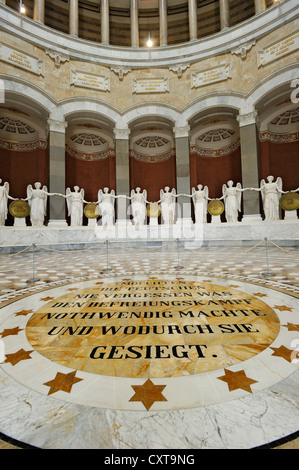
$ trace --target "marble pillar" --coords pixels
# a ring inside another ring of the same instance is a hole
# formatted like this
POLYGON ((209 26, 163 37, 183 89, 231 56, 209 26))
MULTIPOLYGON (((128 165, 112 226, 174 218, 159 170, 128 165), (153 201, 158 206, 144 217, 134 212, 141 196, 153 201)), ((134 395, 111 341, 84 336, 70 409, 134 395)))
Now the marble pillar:
POLYGON ((159 0, 159 15, 160 35, 160 46, 167 46, 168 42, 168 34, 167 13, 167 0, 159 0))
POLYGON ((266 9, 266 0, 256 0, 254 1, 255 7, 255 14, 256 14, 260 13, 266 9))
POLYGON ((139 34, 138 13, 138 0, 130 0, 130 5, 131 25, 131 47, 139 47, 139 34))
MULTIPOLYGON (((189 138, 190 126, 184 126, 182 127, 174 127, 175 140, 176 154, 176 168, 177 190, 177 194, 182 193, 187 195, 191 194, 190 181, 190 171, 189 148, 189 138)), ((180 218, 187 219, 191 218, 191 199, 186 197, 178 197, 177 200, 180 210, 180 218)))
POLYGON ((198 37, 197 16, 197 1, 195 0, 188 0, 188 4, 189 24, 189 37, 190 41, 195 41, 198 37))
POLYGON ((43 24, 44 24, 45 10, 45 0, 34 0, 34 6, 33 19, 43 24))
MULTIPOLYGON (((129 162, 129 141, 130 129, 124 129, 114 128, 115 146, 116 170, 116 194, 129 196, 130 192, 130 185, 129 162)), ((116 212, 118 220, 127 220, 127 213, 128 203, 126 198, 117 198, 116 201, 116 212)))
POLYGON ((221 30, 224 29, 228 28, 230 25, 230 18, 229 5, 229 1, 227 0, 219 0, 220 14, 220 24, 221 30))
MULTIPOLYGON (((259 188, 260 183, 259 166, 259 146, 257 120, 257 111, 244 114, 240 114, 236 117, 239 123, 240 131, 241 162, 242 174, 242 184, 243 188, 251 188, 249 187, 259 188)), ((260 192, 254 191, 245 191, 243 194, 243 222, 261 220, 260 199, 260 192)))
POLYGON ((78 4, 78 0, 70 0, 69 7, 69 34, 74 36, 78 36, 79 26, 79 17, 78 4))
POLYGON ((109 33, 109 0, 101 0, 101 40, 102 44, 106 44, 108 45, 110 40, 109 33))
MULTIPOLYGON (((67 124, 65 121, 59 121, 50 119, 48 120, 49 130, 49 192, 54 193, 66 194, 65 193, 65 131, 67 124)), ((49 211, 49 226, 66 226, 65 199, 57 196, 51 196, 48 203, 49 211)))

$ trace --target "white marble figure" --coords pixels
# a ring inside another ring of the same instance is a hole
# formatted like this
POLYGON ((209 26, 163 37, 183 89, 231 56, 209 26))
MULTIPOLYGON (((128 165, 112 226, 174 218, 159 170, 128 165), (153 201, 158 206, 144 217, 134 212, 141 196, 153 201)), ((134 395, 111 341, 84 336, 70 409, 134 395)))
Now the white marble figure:
POLYGON ((9 194, 9 184, 8 182, 4 182, 3 186, 2 183, 2 179, 0 179, 0 226, 4 226, 7 217, 8 211, 7 202, 8 204, 8 199, 15 200, 15 198, 12 198, 9 194))
POLYGON ((99 206, 101 217, 102 215, 102 226, 104 227, 113 226, 114 224, 114 204, 116 196, 115 195, 115 191, 111 190, 109 194, 109 188, 105 187, 104 192, 100 189, 98 192, 98 200, 97 202, 99 206))
POLYGON ((44 226, 44 219, 46 215, 47 203, 47 196, 52 194, 48 192, 47 186, 41 187, 41 182, 36 182, 33 189, 32 185, 27 185, 27 198, 23 200, 27 200, 30 206, 30 219, 32 226, 44 226))
POLYGON ((242 187, 241 183, 237 183, 235 187, 233 185, 233 180, 228 180, 227 185, 223 183, 222 189, 225 206, 225 216, 227 222, 238 222, 238 214, 241 210, 242 187))
POLYGON ((87 201, 84 200, 84 189, 80 189, 78 186, 74 186, 74 190, 73 193, 69 187, 66 190, 66 196, 65 196, 67 204, 68 210, 68 215, 70 218, 70 226, 83 226, 83 203, 87 201))
POLYGON ((192 198, 194 206, 195 216, 195 223, 206 223, 207 221, 207 204, 209 192, 208 188, 206 185, 203 189, 203 185, 199 184, 198 184, 196 190, 193 186, 192 191, 192 198))
POLYGON ((142 194, 141 192, 141 188, 137 187, 135 192, 134 188, 131 192, 131 198, 130 196, 132 207, 132 213, 135 226, 138 227, 145 225, 146 215, 147 190, 143 190, 142 194))
POLYGON ((279 176, 275 182, 273 176, 267 176, 267 183, 263 178, 260 183, 261 196, 262 194, 263 207, 265 216, 265 220, 279 220, 279 200, 282 193, 283 193, 282 188, 282 180, 279 176))
POLYGON ((167 185, 165 188, 160 190, 160 198, 161 206, 161 213, 164 224, 170 224, 168 225, 174 224, 175 213, 176 195, 176 189, 175 191, 174 187, 170 193, 170 189, 167 185))

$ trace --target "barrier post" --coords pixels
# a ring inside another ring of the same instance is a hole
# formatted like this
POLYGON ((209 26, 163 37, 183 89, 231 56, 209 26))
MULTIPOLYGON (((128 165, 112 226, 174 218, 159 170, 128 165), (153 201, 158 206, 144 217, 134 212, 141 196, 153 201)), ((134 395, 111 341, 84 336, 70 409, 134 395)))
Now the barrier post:
POLYGON ((26 281, 28 283, 33 283, 41 280, 36 278, 35 277, 35 244, 33 244, 32 247, 32 278, 26 281))

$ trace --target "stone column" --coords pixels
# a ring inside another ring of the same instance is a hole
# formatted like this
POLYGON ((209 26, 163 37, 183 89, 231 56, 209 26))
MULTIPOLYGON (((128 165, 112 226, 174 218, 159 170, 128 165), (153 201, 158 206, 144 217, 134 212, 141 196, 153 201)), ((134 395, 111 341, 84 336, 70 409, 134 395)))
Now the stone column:
POLYGON ((198 38, 197 17, 197 1, 195 0, 188 0, 188 4, 189 24, 189 37, 190 41, 194 41, 198 38))
POLYGON ((78 0, 70 0, 69 7, 69 34, 74 36, 78 36, 79 26, 79 19, 78 4, 78 0))
MULTIPOLYGON (((189 148, 189 138, 190 126, 185 126, 183 127, 174 127, 175 140, 176 152, 176 168, 177 190, 177 194, 182 193, 187 195, 191 194, 190 181, 190 171, 189 148)), ((181 213, 179 217, 185 219, 191 219, 191 199, 186 197, 180 197, 176 199, 179 205, 181 213)))
MULTIPOLYGON (((240 128, 241 163, 242 171, 242 187, 245 188, 251 188, 249 187, 259 188, 260 184, 259 151, 259 143, 257 121, 257 111, 244 114, 239 114, 237 118, 240 128)), ((243 222, 247 222, 261 220, 260 199, 260 191, 243 191, 243 222)))
MULTIPOLYGON (((65 194, 65 130, 68 124, 64 121, 59 121, 51 119, 48 119, 49 131, 49 192, 65 194)), ((65 198, 55 196, 51 196, 49 199, 49 226, 66 226, 65 207, 66 207, 65 198)))
POLYGON ((256 14, 260 13, 266 9, 266 0, 255 0, 255 14, 256 14))
MULTIPOLYGON (((114 129, 115 143, 116 173, 116 194, 129 196, 130 190, 129 158, 129 141, 130 129, 126 128, 124 129, 116 128, 114 129)), ((127 216, 127 211, 128 203, 126 198, 116 198, 117 220, 126 220, 127 216)))
POLYGON ((167 0, 159 0, 159 15, 160 35, 160 46, 167 46, 168 42, 168 34, 167 13, 167 0))
POLYGON ((43 24, 44 24, 45 8, 45 0, 34 0, 34 6, 33 19, 43 24))
POLYGON ((109 36, 109 0, 101 0, 101 40, 102 44, 109 44, 110 39, 109 36))
POLYGON ((219 0, 220 12, 220 22, 221 30, 224 29, 229 28, 230 24, 229 2, 228 0, 227 0, 219 0))
POLYGON ((138 13, 138 0, 130 0, 130 5, 131 25, 131 47, 139 47, 139 34, 138 13))

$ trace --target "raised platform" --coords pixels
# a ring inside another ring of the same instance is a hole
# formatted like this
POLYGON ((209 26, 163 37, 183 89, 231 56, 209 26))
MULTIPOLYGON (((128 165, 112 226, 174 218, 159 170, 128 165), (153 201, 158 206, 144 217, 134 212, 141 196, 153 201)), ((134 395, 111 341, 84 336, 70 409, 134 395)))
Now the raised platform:
POLYGON ((0 229, 0 252, 14 252, 34 244, 36 248, 40 245, 65 249, 72 249, 85 247, 92 244, 104 243, 108 240, 111 244, 120 242, 123 244, 149 246, 165 244, 177 240, 186 244, 197 246, 253 246, 266 238, 281 246, 299 246, 299 220, 288 220, 251 222, 194 224, 189 221, 180 221, 172 226, 161 225, 153 226, 148 225, 137 229, 130 223, 121 223, 117 222, 115 226, 106 229, 101 226, 65 227, 46 226, 38 228, 28 226, 20 227, 4 227, 0 229))

